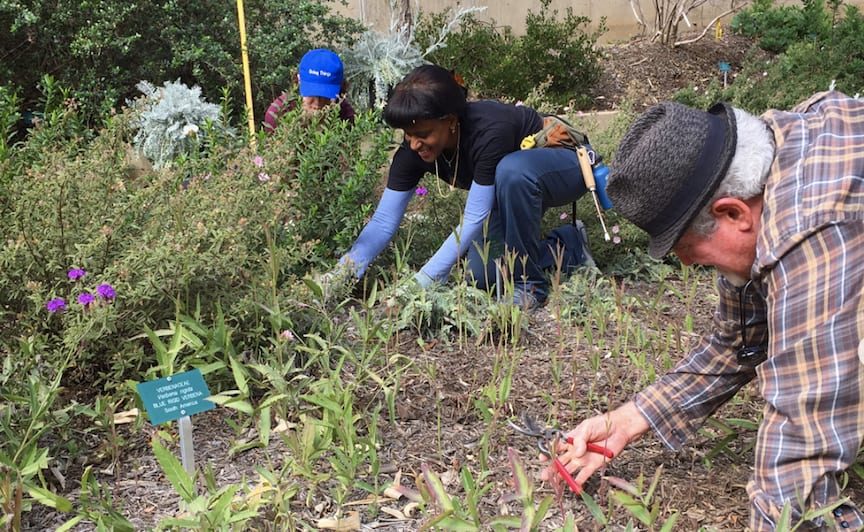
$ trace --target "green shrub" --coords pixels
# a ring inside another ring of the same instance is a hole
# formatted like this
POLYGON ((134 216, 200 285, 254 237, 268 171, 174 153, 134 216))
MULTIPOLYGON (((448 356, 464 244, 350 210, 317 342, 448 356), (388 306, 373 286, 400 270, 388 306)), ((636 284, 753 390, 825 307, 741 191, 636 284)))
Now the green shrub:
MULTIPOLYGON (((13 85, 21 88, 25 104, 31 109, 38 99, 37 85, 44 73, 50 72, 64 85, 71 88, 71 96, 80 106, 86 121, 94 126, 128 98, 138 95, 134 85, 144 78, 157 84, 178 78, 188 85, 199 85, 210 98, 223 87, 229 88, 234 98, 232 110, 239 115, 244 109, 237 9, 235 2, 208 0, 190 2, 163 1, 117 2, 106 0, 32 0, 22 3, 15 0, 0 0, 0 49, 7 51, 0 66, 0 79, 11 79, 13 85)), ((295 79, 297 63, 307 50, 319 46, 342 49, 364 29, 359 21, 332 13, 329 3, 324 0, 252 0, 245 2, 247 42, 257 117, 295 79)))
POLYGON ((598 39, 606 31, 605 20, 601 19, 599 26, 594 32, 588 33, 587 28, 591 21, 588 17, 574 15, 572 8, 568 7, 563 20, 558 20, 558 10, 548 11, 551 0, 543 0, 539 13, 529 11, 526 20, 526 34, 520 39, 519 55, 517 64, 526 75, 515 78, 526 82, 520 94, 528 94, 532 88, 544 82, 550 74, 553 79, 548 91, 552 99, 563 104, 573 102, 577 108, 587 107, 592 103, 588 95, 602 73, 601 57, 600 52, 595 46, 598 39))
MULTIPOLYGON (((377 112, 367 111, 358 115, 353 126, 338 118, 338 106, 330 106, 325 113, 316 117, 321 123, 314 127, 304 122, 299 105, 294 110, 285 115, 275 135, 266 139, 261 148, 268 153, 263 169, 274 181, 274 189, 285 198, 280 213, 284 222, 285 238, 307 242, 314 251, 312 259, 301 264, 305 268, 319 260, 332 264, 333 259, 348 250, 374 209, 381 188, 383 172, 392 144, 392 130, 383 127, 377 112)), ((294 274, 303 273, 295 268, 294 274)))
POLYGON ((831 17, 825 10, 824 0, 804 0, 802 7, 785 5, 774 8, 774 0, 755 0, 751 6, 737 14, 730 24, 732 30, 744 35, 758 38, 760 47, 775 53, 783 52, 794 43, 807 40, 816 41, 824 39, 831 30, 831 17))
POLYGON ((343 250, 359 232, 375 196, 390 137, 374 114, 359 115, 352 129, 340 124, 333 111, 321 127, 290 120, 257 152, 213 147, 209 155, 130 180, 125 159, 134 113, 130 110, 115 117, 96 139, 72 143, 50 133, 50 122, 38 126, 1 169, 0 180, 8 184, 8 201, 0 215, 7 237, 0 245, 0 261, 5 273, 0 282, 4 294, 3 321, 9 338, 39 336, 54 357, 76 351, 75 365, 81 372, 71 377, 96 380, 109 371, 118 383, 123 374, 150 366, 143 341, 128 341, 148 328, 159 329, 180 311, 197 312, 204 321, 217 314, 220 305, 239 332, 234 340, 241 349, 254 349, 269 338, 260 333, 270 328, 267 307, 274 307, 274 299, 298 293, 298 277, 321 263, 331 263, 336 250, 343 250), (113 286, 118 296, 110 303, 97 301, 86 310, 75 299, 103 282, 113 286), (68 310, 51 314, 45 303, 55 298, 65 298, 68 310), (87 271, 83 282, 69 281, 66 273, 74 267, 87 271))
POLYGON ((19 112, 20 99, 17 93, 10 89, 4 86, 0 86, 0 163, 6 159, 9 155, 10 150, 16 134, 16 125, 21 116, 19 112))
MULTIPOLYGON (((429 61, 454 70, 466 80, 471 91, 479 97, 501 97, 513 94, 508 88, 509 80, 505 78, 508 68, 507 64, 512 61, 512 51, 517 40, 510 27, 497 27, 494 22, 483 21, 470 13, 462 22, 458 30, 451 33, 445 40, 445 46, 433 52, 427 57, 429 61), (494 57, 497 61, 483 61, 477 59, 494 57)), ((416 40, 424 45, 432 42, 437 36, 437 29, 448 19, 449 11, 429 14, 421 13, 416 30, 416 40)))
POLYGON ((848 6, 845 15, 832 31, 831 38, 823 42, 801 41, 790 45, 786 51, 767 64, 762 62, 748 63, 733 86, 732 103, 754 112, 762 112, 768 108, 788 109, 816 92, 827 90, 833 83, 837 89, 851 95, 862 91, 864 85, 864 19, 856 6, 848 6))
MULTIPOLYGON (((772 31, 786 34, 789 38, 783 45, 783 52, 768 60, 755 50, 749 54, 735 80, 725 90, 715 81, 699 94, 690 88, 675 95, 677 101, 703 108, 718 100, 728 101, 739 107, 758 114, 768 109, 789 109, 815 93, 827 90, 832 86, 850 95, 862 92, 864 88, 864 18, 857 6, 846 6, 842 17, 835 17, 840 3, 831 3, 832 15, 827 15, 821 2, 807 2, 803 8, 786 8, 799 9, 801 20, 811 21, 804 24, 814 33, 796 33, 776 20, 772 31)), ((762 2, 759 8, 769 20, 777 10, 762 2)))
MULTIPOLYGON (((576 107, 586 107, 590 102, 588 95, 602 72, 600 53, 595 46, 597 40, 606 30, 604 20, 594 32, 586 31, 591 19, 575 15, 569 7, 561 20, 557 10, 549 10, 551 0, 542 0, 539 12, 528 11, 525 36, 515 36, 510 27, 498 27, 492 22, 479 21, 472 15, 467 16, 458 29, 450 34, 445 41, 447 45, 426 56, 432 62, 455 70, 464 77, 470 89, 480 97, 516 100, 527 98, 531 92, 551 79, 546 93, 549 99, 560 107, 572 102, 576 107)), ((421 16, 416 38, 420 43, 432 42, 438 28, 447 18, 447 12, 421 16)))

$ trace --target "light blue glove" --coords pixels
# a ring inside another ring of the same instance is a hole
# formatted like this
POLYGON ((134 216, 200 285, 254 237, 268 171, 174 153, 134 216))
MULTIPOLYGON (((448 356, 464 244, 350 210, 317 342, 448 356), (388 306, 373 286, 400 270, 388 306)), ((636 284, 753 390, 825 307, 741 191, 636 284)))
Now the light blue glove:
POLYGON ((424 290, 429 288, 435 281, 431 277, 421 270, 414 274, 413 278, 424 290))
POLYGON ((341 297, 347 297, 356 280, 353 270, 348 267, 337 265, 333 270, 323 274, 315 275, 313 279, 316 284, 321 288, 323 303, 328 304, 341 297))

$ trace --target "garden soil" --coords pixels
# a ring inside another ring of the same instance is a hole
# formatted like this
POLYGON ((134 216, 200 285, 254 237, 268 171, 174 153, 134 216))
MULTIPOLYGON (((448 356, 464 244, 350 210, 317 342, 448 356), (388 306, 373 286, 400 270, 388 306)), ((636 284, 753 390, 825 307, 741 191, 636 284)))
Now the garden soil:
MULTIPOLYGON (((514 491, 507 450, 522 458, 535 487, 535 502, 549 494, 555 499, 540 530, 554 530, 563 525, 563 516, 572 515, 581 530, 624 530, 630 520, 641 530, 647 530, 627 511, 611 502, 613 484, 620 478, 646 491, 657 472, 660 478, 649 505, 656 505, 660 522, 678 513, 675 530, 743 531, 748 513, 745 487, 751 468, 755 430, 735 424, 737 419, 756 420, 762 407, 753 383, 714 416, 721 424, 709 425, 680 451, 668 450, 649 434, 630 446, 584 486, 587 493, 606 509, 610 525, 600 527, 581 498, 539 479, 540 468, 534 440, 514 433, 505 422, 525 411, 568 429, 583 419, 624 401, 643 385, 648 375, 626 356, 610 356, 614 327, 595 331, 594 343, 589 345, 578 331, 562 328, 555 302, 530 314, 528 329, 520 341, 519 362, 506 406, 492 422, 483 421, 475 404, 484 386, 497 378, 492 374, 502 350, 471 340, 423 344, 405 332, 390 349, 411 358, 415 367, 405 375, 396 397, 393 422, 385 411, 380 415, 378 455, 382 464, 375 478, 365 470, 360 475, 370 485, 384 486, 395 481, 414 490, 424 467, 438 475, 448 492, 460 501, 466 499, 458 473, 463 466, 470 470, 478 485, 489 487, 479 498, 478 506, 486 521, 496 514, 521 515, 521 505, 508 496, 514 491), (487 463, 481 464, 480 446, 486 433, 490 434, 487 463)), ((746 39, 729 36, 717 41, 710 37, 673 50, 642 39, 607 47, 604 77, 594 97, 598 109, 615 109, 627 96, 643 107, 668 98, 676 91, 690 85, 702 86, 719 75, 718 62, 725 61, 735 70, 752 44, 746 39)), ((144 422, 144 428, 133 432, 128 424, 117 426, 123 443, 115 454, 100 430, 88 434, 91 445, 73 462, 57 456, 47 477, 58 491, 77 501, 82 468, 89 465, 109 492, 114 505, 142 531, 152 527, 165 517, 180 515, 178 498, 153 456, 150 440, 156 429, 144 422)), ((687 308, 670 294, 688 289, 679 279, 667 279, 664 284, 615 281, 620 291, 646 303, 623 310, 646 331, 666 333, 675 353, 682 357, 708 326, 716 298, 710 279, 700 285, 687 308), (683 326, 687 315, 693 315, 692 333, 683 326)), ((269 448, 230 453, 237 440, 256 437, 251 431, 237 435, 225 408, 194 415, 194 446, 198 469, 209 471, 218 486, 245 481, 252 487, 261 482, 256 466, 279 473, 290 450, 275 436, 269 448)), ((425 519, 406 498, 373 500, 369 494, 355 489, 342 509, 347 515, 356 512, 363 530, 402 531, 419 530, 425 519)), ((323 480, 317 487, 301 476, 282 480, 297 490, 290 507, 298 522, 322 526, 340 510, 332 496, 333 480, 323 480)), ((25 515, 24 530, 53 530, 67 518, 39 507, 25 515)), ((659 375, 672 361, 655 360, 655 353, 640 353, 659 375)), ((355 411, 374 399, 376 390, 360 388, 355 411)), ((254 525, 255 530, 282 530, 267 516, 254 525)), ((853 475, 850 494, 863 501, 860 479, 853 475)), ((96 530, 92 524, 79 524, 75 531, 96 530)), ((176 434, 176 423, 158 428, 176 434)), ((325 461, 320 462, 321 474, 329 471, 325 461)), ((295 418, 282 428, 293 431, 295 418)))

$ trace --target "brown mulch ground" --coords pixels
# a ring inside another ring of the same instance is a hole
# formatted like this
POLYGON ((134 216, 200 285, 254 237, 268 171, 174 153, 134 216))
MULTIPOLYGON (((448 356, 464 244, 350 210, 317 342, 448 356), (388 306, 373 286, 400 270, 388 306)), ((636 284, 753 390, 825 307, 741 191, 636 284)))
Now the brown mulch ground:
MULTIPOLYGON (((504 511, 518 515, 522 507, 503 499, 512 489, 506 453, 509 447, 520 453, 536 483, 535 501, 555 490, 540 482, 534 442, 513 433, 505 424, 506 418, 526 410, 570 429, 581 419, 624 401, 643 385, 644 375, 624 356, 607 356, 616 339, 613 326, 591 346, 577 340, 581 332, 553 317, 557 308, 553 304, 532 314, 528 331, 518 351, 519 361, 506 411, 490 428, 473 403, 481 389, 489 383, 497 360, 515 353, 469 342, 438 343, 421 350, 415 338, 405 334, 392 349, 411 358, 417 370, 407 373, 397 397, 394 424, 384 412, 379 419, 381 469, 376 484, 385 485, 400 475, 402 485, 414 488, 423 463, 439 475, 450 493, 463 500, 458 471, 464 465, 477 477, 484 470, 493 486, 481 497, 480 507, 486 518, 504 511), (478 447, 486 430, 494 430, 489 449, 489 463, 482 467, 478 447), (587 362, 593 358, 599 361, 597 368, 587 362)), ((654 498, 659 507, 660 522, 674 513, 680 514, 675 530, 743 531, 747 516, 745 485, 751 468, 753 432, 744 430, 725 452, 709 458, 717 443, 717 431, 708 431, 679 452, 669 451, 650 435, 632 445, 609 465, 604 474, 634 483, 644 475, 646 488, 657 469, 663 468, 654 498)), ((719 74, 718 61, 730 62, 734 72, 750 46, 750 41, 729 35, 719 42, 710 38, 673 50, 640 39, 607 48, 606 71, 595 98, 598 109, 613 109, 636 94, 642 107, 664 100, 688 84, 702 85, 719 74)), ((90 464, 118 508, 141 530, 152 528, 162 518, 178 514, 178 500, 153 456, 149 441, 154 429, 148 424, 138 432, 121 425, 122 446, 116 461, 103 452, 107 443, 96 438, 78 461, 66 464, 60 458, 52 482, 76 501, 83 467, 90 464)), ((275 437, 270 447, 230 455, 229 449, 240 437, 229 423, 231 414, 221 408, 193 417, 198 469, 210 469, 219 486, 246 480, 257 484, 256 465, 278 472, 290 450, 275 437)), ((637 305, 626 312, 647 330, 667 323, 683 353, 697 338, 680 330, 686 315, 693 313, 695 332, 707 328, 714 305, 713 286, 708 282, 702 284, 691 308, 673 304, 676 299, 663 295, 670 302, 659 315, 637 305)), ((328 489, 333 480, 314 487, 298 477, 299 489, 290 508, 299 521, 315 525, 320 518, 332 517, 338 508, 328 489)), ((377 505, 366 502, 342 509, 360 512, 363 530, 408 531, 420 528, 423 519, 416 511, 403 520, 381 511, 381 506, 404 511, 408 502, 402 498, 377 505)), ((561 526, 565 515, 573 515, 581 530, 601 530, 580 498, 565 492, 553 505, 540 530, 553 530, 561 526)), ((761 406, 752 387, 747 388, 717 414, 717 419, 756 418, 761 406)), ((26 516, 24 530, 52 530, 66 519, 39 506, 26 516)), ((596 476, 585 488, 603 507, 609 507, 610 484, 596 476)), ((627 283, 622 289, 644 301, 657 300, 657 286, 649 283, 627 283)), ((613 512, 607 530, 623 530, 632 517, 620 507, 613 512)), ((255 530, 283 530, 262 518, 255 530)), ((680 282, 669 279, 666 290, 684 290, 680 282)), ((361 500, 369 495, 356 489, 351 500, 361 500)), ((95 530, 93 524, 80 524, 74 531, 95 530)), ((370 400, 361 393, 356 399, 358 405, 370 400)), ((660 374, 663 362, 652 360, 660 374)), ((172 432, 174 423, 159 428, 172 432)), ((363 478, 371 484, 377 479, 363 478)))
MULTIPOLYGON (((520 515, 522 505, 503 500, 513 490, 507 455, 509 448, 519 453, 535 483, 535 502, 548 494, 557 498, 539 530, 557 530, 566 515, 573 515, 580 529, 621 530, 632 517, 620 508, 614 512, 607 527, 598 527, 582 500, 566 491, 560 498, 553 487, 539 480, 540 465, 533 439, 515 434, 505 422, 525 411, 570 429, 581 419, 624 401, 643 385, 646 374, 624 356, 613 356, 609 350, 615 341, 615 323, 592 345, 586 345, 573 321, 556 319, 559 307, 553 303, 531 314, 528 329, 517 350, 475 345, 476 340, 431 343, 421 350, 415 337, 405 333, 392 351, 409 357, 416 367, 403 380, 396 402, 395 423, 383 411, 379 418, 381 468, 376 482, 384 486, 400 475, 402 485, 415 489, 422 463, 440 476, 448 492, 458 499, 465 499, 458 472, 466 466, 476 478, 485 470, 492 486, 480 500, 480 509, 487 520, 496 514, 520 515), (506 410, 491 425, 481 418, 473 402, 493 378, 493 367, 510 357, 519 357, 506 410), (486 467, 479 463, 482 435, 492 429, 486 467), (600 362, 593 369, 587 360, 593 357, 600 362)), ((680 514, 675 530, 741 530, 747 514, 745 486, 751 454, 745 450, 755 435, 745 430, 729 447, 730 452, 705 460, 718 441, 716 434, 699 438, 681 452, 668 451, 653 437, 644 437, 611 462, 604 474, 636 484, 642 476, 645 492, 655 472, 662 471, 654 499, 662 521, 674 513, 680 514)), ((88 464, 138 531, 152 528, 163 518, 180 514, 179 501, 154 457, 149 441, 156 429, 147 423, 135 432, 127 425, 118 426, 123 440, 117 459, 111 459, 107 442, 95 438, 76 463, 61 463, 52 482, 63 476, 67 496, 77 501, 81 472, 88 464)), ((193 416, 195 455, 199 471, 210 469, 219 486, 246 480, 252 485, 260 481, 255 466, 278 472, 291 452, 276 436, 268 449, 254 449, 237 454, 228 452, 240 438, 254 438, 254 432, 236 433, 229 423, 232 415, 223 408, 193 416)), ((660 322, 650 306, 634 303, 625 313, 649 331, 661 323, 682 324, 687 313, 695 313, 695 331, 706 328, 715 302, 709 281, 701 286, 690 309, 671 301, 663 306, 660 322)), ((378 507, 367 501, 369 494, 356 490, 351 499, 362 503, 342 509, 360 512, 363 530, 407 531, 420 529, 424 517, 415 510, 404 520, 381 511, 380 506, 405 511, 407 499, 386 501, 378 507)), ((314 525, 321 518, 332 517, 338 508, 331 495, 332 479, 313 488, 298 476, 299 489, 291 509, 298 520, 314 525)), ((717 416, 721 418, 752 418, 760 407, 749 389, 717 416)), ((51 530, 66 519, 40 507, 26 516, 25 530, 51 530)), ((584 488, 604 507, 610 507, 610 483, 595 476, 584 488)), ((648 283, 623 283, 622 288, 642 301, 657 300, 656 286, 648 283)), ((674 336, 684 349, 696 341, 696 335, 680 332, 674 336)), ((262 519, 253 530, 282 530, 262 519)), ((372 400, 362 392, 354 399, 357 406, 372 400)), ((176 436, 176 422, 158 427, 176 436)), ((668 290, 685 288, 672 278, 666 284, 668 290)), ((90 523, 77 525, 73 531, 96 530, 90 523)), ((660 373, 663 362, 645 354, 660 373)), ((321 461, 321 473, 330 472, 326 462, 321 461)), ((373 485, 375 479, 365 475, 363 480, 373 485)))
POLYGON ((695 42, 674 48, 662 46, 645 38, 637 38, 625 43, 604 47, 604 73, 593 97, 597 110, 609 110, 617 108, 627 96, 642 108, 661 101, 668 100, 678 91, 689 86, 704 87, 712 80, 722 81, 723 75, 719 68, 719 62, 729 63, 731 69, 727 79, 731 84, 733 75, 738 72, 747 53, 753 46, 753 39, 727 32, 717 41, 712 33, 695 42))

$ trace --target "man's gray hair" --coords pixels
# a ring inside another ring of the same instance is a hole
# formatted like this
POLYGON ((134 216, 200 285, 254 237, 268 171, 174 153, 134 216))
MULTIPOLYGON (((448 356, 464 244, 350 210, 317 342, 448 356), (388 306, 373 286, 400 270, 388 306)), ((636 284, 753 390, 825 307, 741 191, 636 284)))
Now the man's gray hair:
POLYGON ((716 219, 711 214, 712 203, 723 197, 731 197, 745 200, 761 195, 774 157, 775 147, 772 131, 761 119, 738 108, 733 108, 737 127, 737 136, 736 149, 727 172, 711 199, 694 219, 689 228, 693 233, 704 236, 711 236, 717 227, 716 219))

